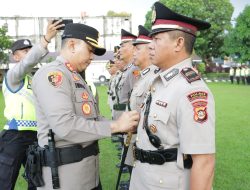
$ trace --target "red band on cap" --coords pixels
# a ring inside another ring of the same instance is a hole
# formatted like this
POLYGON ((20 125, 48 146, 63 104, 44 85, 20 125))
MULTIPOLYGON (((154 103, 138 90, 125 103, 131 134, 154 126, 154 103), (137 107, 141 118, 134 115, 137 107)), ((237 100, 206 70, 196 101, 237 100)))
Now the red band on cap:
POLYGON ((157 19, 154 24, 155 25, 164 25, 162 24, 167 25, 177 25, 181 27, 189 29, 195 32, 197 31, 197 28, 193 25, 186 23, 180 21, 170 20, 157 19))
POLYGON ((122 36, 121 39, 124 40, 132 40, 136 39, 136 38, 129 36, 122 36))
POLYGON ((137 39, 139 38, 140 39, 151 40, 153 39, 149 37, 144 35, 139 35, 137 39))

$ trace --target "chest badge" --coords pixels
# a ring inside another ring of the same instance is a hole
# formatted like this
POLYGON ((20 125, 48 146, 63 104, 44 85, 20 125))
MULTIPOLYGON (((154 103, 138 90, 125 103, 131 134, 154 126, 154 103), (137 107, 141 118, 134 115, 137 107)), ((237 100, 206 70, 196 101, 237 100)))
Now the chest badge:
POLYGON ((72 76, 74 81, 79 81, 81 79, 76 75, 78 74, 73 73, 72 76))
POLYGON ((84 92, 83 91, 82 98, 85 100, 87 100, 89 96, 88 93, 84 92))
POLYGON ((84 103, 82 106, 82 110, 85 115, 89 115, 91 112, 91 107, 89 103, 84 103))
POLYGON ((50 84, 55 87, 58 87, 62 84, 63 78, 62 72, 56 71, 54 72, 50 72, 48 73, 48 77, 47 77, 50 84))

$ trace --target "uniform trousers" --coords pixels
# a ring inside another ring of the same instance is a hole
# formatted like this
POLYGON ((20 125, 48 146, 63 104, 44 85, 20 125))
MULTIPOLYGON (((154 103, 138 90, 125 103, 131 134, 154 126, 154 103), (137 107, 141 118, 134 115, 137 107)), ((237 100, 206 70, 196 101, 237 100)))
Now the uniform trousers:
MULTIPOLYGON (((33 131, 27 131, 7 130, 3 130, 0 134, 0 184, 1 190, 14 190, 16 181, 19 174, 19 171, 21 167, 21 165, 25 166, 26 161, 27 157, 26 155, 26 151, 29 145, 33 144, 37 139, 37 132, 33 131)), ((37 188, 32 185, 33 184, 28 184, 28 190, 34 190, 37 188)))

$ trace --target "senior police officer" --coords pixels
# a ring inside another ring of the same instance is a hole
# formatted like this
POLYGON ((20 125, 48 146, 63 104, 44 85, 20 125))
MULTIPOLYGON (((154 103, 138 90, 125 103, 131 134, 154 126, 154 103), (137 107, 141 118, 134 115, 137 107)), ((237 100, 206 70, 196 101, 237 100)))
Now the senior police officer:
MULTIPOLYGON (((115 121, 108 121, 101 117, 96 105, 95 99, 88 86, 82 78, 79 73, 86 69, 93 58, 93 54, 98 55, 103 55, 106 50, 98 45, 98 38, 99 34, 97 30, 89 26, 82 24, 75 23, 66 25, 62 38, 62 46, 60 54, 55 61, 45 66, 38 70, 34 77, 32 85, 35 99, 38 127, 38 142, 41 148, 48 144, 48 139, 47 134, 50 128, 55 134, 55 142, 57 150, 64 153, 57 156, 58 163, 59 185, 61 190, 101 189, 99 177, 98 147, 97 140, 103 138, 111 136, 111 133, 120 132, 126 132, 134 129, 138 122, 139 114, 135 111, 122 113, 124 114, 115 121)), ((37 189, 52 189, 51 169, 46 162, 49 158, 45 150, 42 171, 45 185, 37 189)))
MULTIPOLYGON (((2 89, 5 101, 4 115, 8 121, 0 135, 0 184, 0 190, 7 190, 14 189, 21 165, 26 163, 26 150, 30 144, 37 140, 37 126, 35 114, 35 108, 33 104, 33 95, 31 85, 32 76, 31 71, 48 52, 47 46, 50 41, 57 33, 57 28, 64 25, 57 25, 60 21, 53 24, 50 21, 47 27, 47 32, 41 39, 40 43, 32 46, 31 41, 27 39, 21 39, 14 42, 11 48, 13 58, 16 63, 14 67, 8 70, 4 80, 2 89)), ((31 183, 27 189, 35 189, 31 183)))
POLYGON ((140 121, 137 132, 137 138, 134 150, 136 160, 132 175, 130 186, 131 190, 167 189, 184 190, 193 189, 191 190, 211 189, 214 175, 215 153, 215 116, 213 95, 198 74, 193 70, 190 57, 191 56, 197 30, 209 29, 210 25, 209 23, 181 15, 174 12, 159 2, 155 2, 152 17, 153 23, 151 35, 153 39, 150 45, 150 58, 153 64, 157 66, 161 69, 158 76, 153 81, 143 106, 140 121))

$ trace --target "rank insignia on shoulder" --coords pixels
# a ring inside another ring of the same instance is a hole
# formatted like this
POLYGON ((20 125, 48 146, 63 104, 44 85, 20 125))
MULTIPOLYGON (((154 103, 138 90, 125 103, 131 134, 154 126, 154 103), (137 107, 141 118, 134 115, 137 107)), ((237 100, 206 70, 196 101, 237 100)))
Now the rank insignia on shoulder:
POLYGON ((142 71, 143 76, 144 75, 146 75, 150 70, 150 68, 148 68, 142 71))
POLYGON ((205 101, 200 101, 192 103, 194 112, 194 120, 199 123, 203 123, 203 122, 207 121, 208 116, 207 111, 207 102, 205 101))
POLYGON ((190 93, 187 97, 189 100, 191 102, 198 99, 207 100, 208 94, 207 92, 201 91, 197 91, 190 93))
POLYGON ((154 70, 154 74, 157 74, 160 70, 160 68, 158 68, 154 70))
POLYGON ((84 103, 82 106, 82 110, 85 115, 89 115, 91 112, 91 105, 90 107, 89 103, 84 103))
POLYGON ((63 80, 63 76, 62 72, 58 71, 54 71, 56 72, 49 72, 47 76, 48 80, 51 85, 55 87, 59 87, 62 83, 63 80))
POLYGON ((183 69, 182 69, 181 73, 189 83, 191 83, 195 81, 200 80, 200 76, 191 68, 185 68, 183 69))
POLYGON ((175 68, 173 69, 166 74, 165 73, 164 77, 166 80, 167 81, 171 80, 172 78, 176 76, 179 72, 179 69, 175 68))

